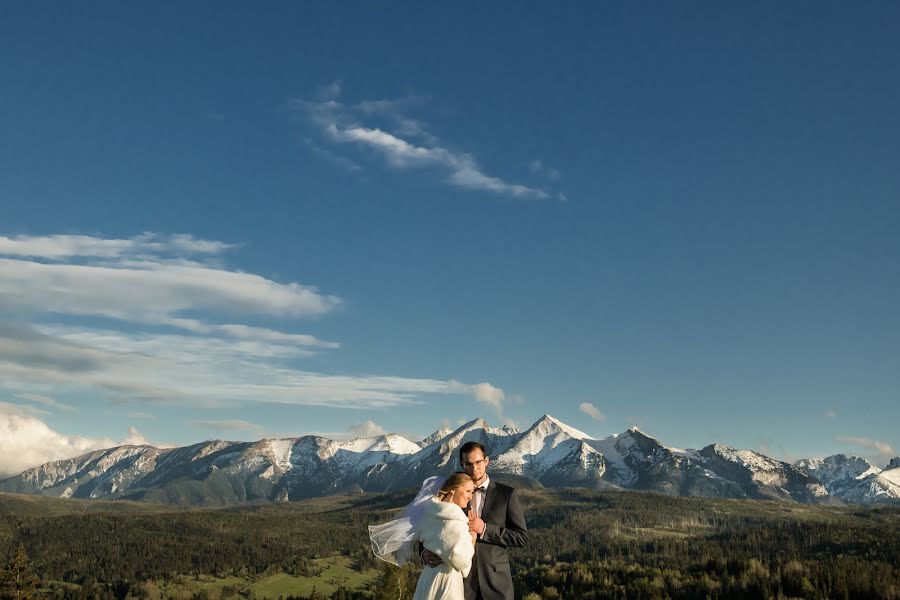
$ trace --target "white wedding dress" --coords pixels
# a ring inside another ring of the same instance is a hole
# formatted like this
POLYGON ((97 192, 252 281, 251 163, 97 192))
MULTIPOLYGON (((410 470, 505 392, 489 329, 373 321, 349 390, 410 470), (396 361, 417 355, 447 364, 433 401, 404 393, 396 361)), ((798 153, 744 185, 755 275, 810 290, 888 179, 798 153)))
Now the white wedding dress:
POLYGON ((418 581, 413 600, 464 600, 463 578, 469 574, 474 553, 474 546, 468 530, 468 520, 462 509, 458 505, 433 498, 423 506, 424 512, 417 529, 416 536, 423 546, 441 557, 444 562, 436 567, 425 566, 418 581))
POLYGON ((435 476, 425 480, 415 499, 393 520, 383 524, 368 526, 373 551, 376 557, 399 566, 414 558, 418 541, 424 547, 441 557, 443 563, 437 567, 424 567, 416 588, 413 600, 464 600, 463 579, 470 571, 475 549, 468 528, 468 519, 461 507, 451 502, 442 502, 435 497, 445 478, 435 476))

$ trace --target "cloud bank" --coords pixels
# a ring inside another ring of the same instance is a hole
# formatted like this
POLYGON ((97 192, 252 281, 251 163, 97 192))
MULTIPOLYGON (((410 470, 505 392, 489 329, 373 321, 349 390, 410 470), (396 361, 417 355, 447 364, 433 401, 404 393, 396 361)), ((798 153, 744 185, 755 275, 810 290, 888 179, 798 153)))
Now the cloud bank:
POLYGON ((68 436, 55 431, 38 418, 18 411, 11 405, 0 405, 0 478, 16 475, 29 468, 48 462, 74 457, 92 451, 125 444, 146 444, 146 440, 135 427, 130 427, 127 435, 118 440, 107 438, 94 438, 78 436, 68 436))
POLYGON ((65 397, 84 392, 111 402, 135 404, 160 403, 211 407, 266 403, 365 409, 421 404, 429 394, 465 396, 499 409, 504 398, 503 391, 489 383, 467 384, 452 380, 373 375, 327 374, 300 368, 300 361, 310 355, 340 348, 340 343, 297 332, 252 324, 255 318, 291 325, 302 319, 330 314, 342 307, 343 299, 298 282, 284 283, 224 267, 224 253, 237 246, 187 235, 168 236, 148 233, 124 240, 84 236, 0 236, 0 390, 39 406, 32 410, 72 410, 65 397))

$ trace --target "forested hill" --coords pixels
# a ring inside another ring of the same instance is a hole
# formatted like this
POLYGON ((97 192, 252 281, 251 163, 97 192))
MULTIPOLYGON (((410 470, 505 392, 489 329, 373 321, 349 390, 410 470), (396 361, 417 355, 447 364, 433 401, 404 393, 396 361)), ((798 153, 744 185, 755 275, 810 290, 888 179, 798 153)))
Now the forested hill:
MULTIPOLYGON (((840 598, 897 598, 900 587, 900 511, 897 507, 845 508, 741 500, 671 497, 645 492, 599 492, 581 489, 522 489, 531 540, 527 548, 510 551, 519 597, 560 598, 756 598, 769 597, 840 598)), ((328 581, 321 579, 315 598, 397 598, 397 587, 414 584, 416 567, 390 568, 371 557, 365 526, 386 520, 412 497, 407 492, 391 494, 344 495, 294 503, 221 509, 176 509, 141 504, 68 501, 0 494, 0 556, 7 562, 20 545, 28 552, 32 571, 42 579, 37 588, 52 597, 264 597, 274 586, 316 581, 331 556, 346 562, 360 578, 330 578, 334 591, 321 595, 328 581)))

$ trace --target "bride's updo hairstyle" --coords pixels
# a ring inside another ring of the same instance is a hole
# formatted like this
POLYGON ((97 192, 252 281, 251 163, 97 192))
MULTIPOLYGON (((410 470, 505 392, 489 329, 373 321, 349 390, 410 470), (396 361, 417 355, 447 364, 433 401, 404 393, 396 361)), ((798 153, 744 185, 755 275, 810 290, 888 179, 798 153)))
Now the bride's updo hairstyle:
POLYGON ((455 489, 468 482, 473 481, 469 475, 463 472, 456 472, 445 481, 436 495, 439 500, 443 501, 452 494, 455 489))

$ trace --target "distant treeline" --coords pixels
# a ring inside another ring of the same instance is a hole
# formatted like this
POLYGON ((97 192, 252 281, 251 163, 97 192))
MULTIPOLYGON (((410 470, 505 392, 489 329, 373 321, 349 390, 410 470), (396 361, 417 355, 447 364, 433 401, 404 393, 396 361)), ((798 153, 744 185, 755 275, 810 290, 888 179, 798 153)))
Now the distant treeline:
MULTIPOLYGON (((649 493, 574 490, 522 490, 531 538, 528 548, 510 551, 518 597, 529 599, 674 598, 745 598, 900 599, 900 507, 835 508, 773 502, 671 497, 649 493)), ((39 595, 58 598, 151 598, 157 586, 187 576, 241 577, 250 580, 279 572, 300 575, 311 574, 313 558, 338 554, 351 557, 359 569, 378 568, 384 573, 378 585, 366 590, 339 590, 332 598, 394 600, 402 589, 411 593, 420 567, 412 564, 401 570, 379 562, 370 552, 365 526, 391 518, 394 509, 410 501, 410 493, 375 496, 347 496, 290 504, 211 510, 177 510, 129 505, 128 509, 92 508, 88 503, 73 503, 71 512, 57 502, 49 510, 17 510, 0 495, 0 559, 9 564, 20 546, 27 552, 39 595)), ((237 586, 223 597, 238 595, 237 586)))

